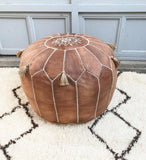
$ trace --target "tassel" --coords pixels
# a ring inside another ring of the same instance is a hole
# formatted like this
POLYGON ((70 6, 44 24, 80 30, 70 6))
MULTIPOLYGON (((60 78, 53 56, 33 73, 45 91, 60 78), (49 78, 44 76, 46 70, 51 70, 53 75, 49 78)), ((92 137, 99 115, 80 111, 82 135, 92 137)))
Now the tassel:
POLYGON ((116 45, 115 45, 111 43, 105 43, 114 51, 116 49, 116 45))
POLYGON ((29 65, 24 65, 26 66, 21 67, 19 71, 19 75, 22 77, 26 75, 26 74, 29 70, 29 65))
POLYGON ((113 57, 110 58, 112 59, 114 63, 116 68, 118 68, 120 64, 120 62, 117 58, 113 57))
POLYGON ((24 50, 20 50, 19 52, 18 50, 17 57, 18 58, 20 58, 24 50))
POLYGON ((69 83, 66 75, 64 71, 63 72, 61 76, 60 82, 60 86, 64 86, 69 85, 69 83))

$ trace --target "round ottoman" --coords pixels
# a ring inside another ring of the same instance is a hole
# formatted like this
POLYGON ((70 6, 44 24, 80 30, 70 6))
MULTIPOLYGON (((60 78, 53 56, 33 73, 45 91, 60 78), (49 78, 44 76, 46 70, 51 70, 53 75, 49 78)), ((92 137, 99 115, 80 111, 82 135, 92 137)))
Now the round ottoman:
POLYGON ((36 41, 30 45, 23 51, 18 51, 18 57, 21 57, 19 72, 21 80, 22 87, 27 97, 30 104, 33 108, 36 113, 43 118, 51 122, 64 123, 64 124, 71 123, 81 123, 89 121, 95 118, 103 113, 106 109, 110 102, 115 89, 117 78, 117 69, 119 62, 115 57, 113 50, 115 49, 114 44, 106 43, 99 39, 89 35, 83 34, 65 33, 63 34, 57 34, 46 37, 36 41))

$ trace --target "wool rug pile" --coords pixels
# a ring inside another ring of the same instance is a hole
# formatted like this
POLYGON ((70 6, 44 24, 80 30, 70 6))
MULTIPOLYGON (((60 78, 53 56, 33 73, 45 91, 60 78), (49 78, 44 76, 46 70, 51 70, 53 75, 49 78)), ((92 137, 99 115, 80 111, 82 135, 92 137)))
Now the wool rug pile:
POLYGON ((111 102, 104 114, 89 122, 84 124, 68 125, 59 125, 48 122, 37 116, 30 106, 23 92, 18 74, 18 68, 0 68, 0 89, 1 93, 0 100, 0 160, 146 160, 146 74, 140 74, 132 72, 119 72, 117 86, 111 102))

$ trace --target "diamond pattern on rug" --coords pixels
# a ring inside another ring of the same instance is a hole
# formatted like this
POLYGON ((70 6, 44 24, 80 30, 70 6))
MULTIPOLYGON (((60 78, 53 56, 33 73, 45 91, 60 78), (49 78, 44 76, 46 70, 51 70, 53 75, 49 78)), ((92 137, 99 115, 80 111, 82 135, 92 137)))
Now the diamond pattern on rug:
POLYGON ((32 132, 32 130, 39 126, 33 120, 32 116, 31 116, 27 107, 28 106, 28 102, 24 103, 22 103, 22 101, 20 97, 18 95, 16 91, 22 87, 20 86, 18 87, 13 89, 12 91, 14 95, 17 99, 18 101, 18 106, 14 107, 11 111, 11 112, 4 113, 4 114, 0 116, 0 121, 4 121, 6 121, 4 125, 8 124, 6 125, 8 126, 3 126, 3 122, 2 123, 0 122, 0 128, 2 135, 6 135, 6 137, 4 138, 5 137, 0 136, 0 148, 5 156, 7 160, 9 160, 12 158, 6 151, 9 146, 13 144, 16 144, 17 141, 22 138, 26 135, 32 132), (27 122, 29 118, 30 124, 25 125, 25 123, 24 123, 27 119, 27 122), (16 124, 18 125, 16 127, 15 122, 16 120, 20 122, 20 123, 16 124), (9 116, 9 119, 7 119, 7 116, 9 116), (15 116, 14 120, 13 117, 13 116, 15 116), (2 129, 6 128, 5 129, 5 130, 2 129), (7 136, 7 139, 4 139, 6 138, 7 136), (21 119, 19 118, 22 117, 21 119), (22 126, 23 124, 23 128, 22 126), (5 133, 2 133, 3 132, 5 133))
POLYGON ((113 110, 117 108, 117 107, 121 105, 121 103, 125 102, 126 104, 126 100, 131 98, 129 96, 127 97, 126 93, 122 92, 120 89, 116 89, 113 96, 112 100, 108 107, 108 110, 113 110), (123 93, 125 94, 121 94, 121 92, 123 93))
POLYGON ((132 129, 134 128, 129 127, 126 123, 114 114, 112 112, 108 112, 106 116, 99 121, 97 125, 94 126, 93 130, 96 135, 100 135, 107 143, 116 153, 121 154, 124 149, 127 148, 127 147, 129 143, 136 134, 136 131, 132 129), (106 132, 103 132, 103 130, 106 130, 106 132), (112 131, 114 132, 109 132, 112 131), (110 118, 110 122, 109 120, 110 118), (116 135, 115 133, 116 131, 116 135), (114 138, 114 142, 113 140, 114 138))
MULTIPOLYGON (((119 114, 117 109, 122 107, 122 105, 127 103, 131 97, 123 90, 117 87, 112 101, 108 108, 102 115, 98 117, 94 120, 89 123, 87 123, 87 127, 85 126, 86 124, 82 124, 84 130, 89 128, 89 136, 90 134, 98 141, 94 142, 103 145, 102 149, 109 153, 109 159, 113 154, 113 160, 129 160, 125 158, 130 152, 139 140, 141 134, 140 130, 133 126, 119 114), (109 132, 114 130, 115 135, 109 132), (114 126, 112 125, 114 122, 114 126), (107 132, 102 132, 105 131, 107 132)), ((19 154, 17 157, 17 151, 14 158, 12 154, 13 148, 10 153, 9 149, 15 144, 14 150, 17 150, 17 146, 22 146, 25 141, 26 136, 30 137, 34 135, 33 130, 41 128, 41 126, 35 122, 31 112, 28 107, 29 103, 27 101, 23 91, 20 85, 12 90, 12 94, 13 93, 18 102, 18 106, 14 106, 10 112, 6 112, 0 115, 0 127, 2 132, 6 132, 1 129, 6 128, 8 132, 5 133, 7 134, 7 138, 3 138, 0 134, 0 160, 11 160, 11 159, 15 160, 23 159, 19 154), (20 121, 16 126, 15 122, 12 117, 15 116, 15 120, 20 121), (7 126, 2 126, 4 121, 7 126), (25 124, 24 125, 24 121, 30 122, 25 124), (15 131, 13 135, 13 130, 15 131), (21 139, 21 143, 19 143, 21 139), (22 119, 19 118, 22 117, 22 119)), ((55 153, 62 153, 59 158, 64 157, 63 151, 66 147, 66 145, 57 149, 55 153)), ((94 149, 91 142, 90 146, 85 146, 89 152, 94 149)), ((70 128, 71 126, 68 125, 69 128, 64 129, 65 125, 60 125, 61 129, 71 131, 70 128)), ((47 147, 52 147, 52 151, 55 149, 49 143, 47 147)), ((95 158, 92 159, 97 159, 97 155, 92 154, 94 155, 91 156, 95 158)), ((97 146, 95 146, 95 150, 99 150, 97 146)), ((119 72, 118 75, 120 76, 123 72, 119 72)), ((106 156, 101 153, 102 158, 106 156)), ((82 147, 78 150, 82 151, 82 147)), ((69 160, 70 155, 69 153, 68 158, 69 160)), ((77 133, 81 135, 83 133, 77 133)), ((86 160, 85 156, 83 160, 86 160)), ((4 133, 1 135, 5 135, 4 133)), ((48 143, 46 140, 46 144, 48 143)), ((78 148, 78 144, 76 147, 78 148)), ((56 125, 53 126, 56 127, 56 125)), ((79 127, 79 125, 76 126, 79 127)), ((85 147, 83 151, 84 152, 85 147)), ((69 137, 72 138, 74 137, 69 137)), ((35 148, 35 143, 34 146, 35 148)), ((43 150, 43 145, 42 148, 43 150)), ((46 152, 47 154, 47 149, 46 152)), ((58 127, 59 130, 59 126, 58 127)))
POLYGON ((0 121, 0 132, 1 134, 0 139, 1 145, 5 145, 6 144, 11 140, 13 140, 21 135, 21 133, 25 132, 25 131, 29 130, 29 127, 30 129, 32 125, 31 123, 31 119, 26 115, 25 110, 24 110, 20 107, 19 107, 14 111, 16 112, 11 112, 11 116, 9 116, 7 115, 3 117, 0 121), (29 123, 24 123, 27 121, 29 123), (17 124, 16 122, 17 119, 17 124), (21 120, 20 118, 21 116, 21 120))
POLYGON ((28 102, 28 101, 22 88, 23 87, 17 87, 16 91, 15 88, 13 91, 15 91, 14 94, 16 92, 17 97, 18 101, 21 101, 18 103, 23 104, 29 103, 28 102), (18 95, 19 95, 19 96, 18 97, 18 95))
POLYGON ((139 130, 134 127, 117 113, 118 112, 110 111, 106 110, 106 112, 94 121, 94 122, 91 127, 89 127, 90 130, 92 134, 94 134, 96 138, 100 141, 105 144, 106 148, 114 155, 115 160, 121 159, 124 160, 124 156, 128 153, 130 152, 130 151, 134 145, 138 140, 141 134, 141 133, 139 130), (111 130, 116 132, 116 134, 115 135, 111 135, 113 134, 109 132, 111 130), (102 130, 105 130, 106 127, 106 132, 104 133, 103 134, 102 130), (107 119, 111 118, 110 121, 107 119), (114 122, 114 126, 112 125, 114 122), (102 135, 101 133, 102 131, 102 135))
MULTIPOLYGON (((113 100, 106 111, 100 116, 95 120, 91 127, 90 126, 88 127, 92 134, 100 141, 105 144, 106 148, 114 155, 115 160, 125 160, 124 156, 128 153, 129 153, 132 148, 134 145, 138 140, 141 134, 141 131, 133 126, 116 112, 117 108, 121 107, 123 105, 121 104, 126 104, 127 102, 131 97, 127 95, 127 93, 126 92, 122 90, 117 88, 115 92, 115 94, 121 94, 118 99, 118 102, 115 97, 113 100), (110 130, 115 130, 116 134, 115 136, 111 135, 110 130), (102 130, 104 130, 105 127, 107 132, 103 133, 102 130), (110 118, 109 115, 113 117, 115 118, 110 118), (126 145, 125 142, 127 142, 127 147, 124 145, 126 145), (114 125, 113 127, 112 123, 113 121, 114 125), (110 119, 110 122, 107 120, 110 119), (120 147, 119 145, 120 142, 120 147), (128 134, 128 138, 127 136, 128 134)), ((121 72, 119 72, 118 75, 119 77, 121 74, 121 72)))

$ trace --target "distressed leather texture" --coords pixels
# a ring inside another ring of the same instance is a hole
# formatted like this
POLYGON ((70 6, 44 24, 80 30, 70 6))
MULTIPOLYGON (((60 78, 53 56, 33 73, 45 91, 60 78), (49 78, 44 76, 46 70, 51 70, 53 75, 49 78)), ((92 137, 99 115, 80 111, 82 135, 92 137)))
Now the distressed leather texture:
POLYGON ((95 37, 84 34, 79 34, 67 33, 63 34, 57 34, 46 37, 39 40, 33 43, 26 48, 22 54, 19 68, 29 64, 29 71, 22 78, 20 75, 22 87, 25 93, 30 104, 36 113, 43 118, 51 122, 67 124, 70 123, 83 123, 91 120, 99 116, 105 111, 111 100, 115 89, 117 78, 117 70, 111 58, 111 57, 115 57, 113 50, 105 43, 101 40, 95 37), (64 86, 60 86, 60 81, 63 70, 65 72, 69 85, 64 86), (57 39, 58 39, 64 43, 64 45, 59 45, 57 39), (70 37, 76 37, 73 38, 74 42, 70 42, 70 37))

